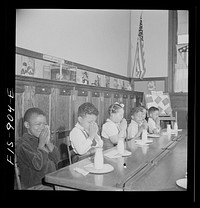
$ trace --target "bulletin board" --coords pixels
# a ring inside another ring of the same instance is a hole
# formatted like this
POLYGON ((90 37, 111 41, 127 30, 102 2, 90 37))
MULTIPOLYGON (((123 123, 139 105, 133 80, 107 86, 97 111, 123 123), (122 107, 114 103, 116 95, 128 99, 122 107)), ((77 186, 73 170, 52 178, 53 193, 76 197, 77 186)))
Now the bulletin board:
POLYGON ((148 109, 152 106, 154 106, 158 108, 159 108, 159 112, 160 116, 170 116, 172 115, 172 111, 170 98, 168 93, 165 93, 161 94, 163 93, 158 94, 154 93, 156 94, 145 94, 144 99, 145 97, 145 102, 147 110, 148 109))

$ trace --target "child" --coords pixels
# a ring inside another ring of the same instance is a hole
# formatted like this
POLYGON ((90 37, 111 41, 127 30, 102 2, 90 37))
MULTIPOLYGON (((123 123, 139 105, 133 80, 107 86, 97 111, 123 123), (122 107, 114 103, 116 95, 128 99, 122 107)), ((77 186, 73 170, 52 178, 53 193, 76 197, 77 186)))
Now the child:
POLYGON ((158 134, 160 133, 160 128, 161 130, 160 124, 159 113, 159 109, 156 107, 153 106, 149 108, 148 112, 149 116, 148 123, 149 129, 149 133, 158 134))
POLYGON ((144 119, 146 115, 144 117, 144 112, 142 107, 136 107, 131 110, 131 122, 128 127, 128 140, 133 139, 138 139, 140 137, 143 130, 143 129, 147 129, 148 127, 146 120, 144 119))
MULTIPOLYGON (((79 106, 78 111, 78 121, 75 126, 70 133, 70 139, 73 150, 76 156, 85 156, 87 157, 95 153, 95 146, 102 147, 103 147, 103 142, 100 137, 97 133, 98 131, 98 127, 96 123, 95 122, 99 113, 95 106, 91 103, 87 102, 79 106)), ((85 157, 75 157, 79 160, 85 157)), ((78 160, 74 161, 72 158, 73 162, 75 162, 78 160)))
POLYGON ((142 105, 140 106, 142 113, 142 124, 144 125, 145 129, 148 129, 148 121, 147 123, 148 119, 147 114, 147 109, 143 106, 142 105))
POLYGON ((102 125, 102 132, 101 134, 104 141, 104 149, 107 149, 112 147, 116 145, 117 144, 119 139, 125 139, 126 135, 127 122, 125 118, 123 118, 124 114, 124 108, 123 110, 124 105, 123 104, 115 103, 111 105, 110 105, 108 110, 109 118, 105 121, 107 122, 102 125))
POLYGON ((37 185, 42 184, 42 180, 44 176, 48 173, 55 171, 57 166, 57 162, 59 161, 59 151, 50 140, 50 133, 48 125, 47 127, 46 115, 41 109, 37 108, 30 108, 25 112, 24 117, 24 125, 27 131, 27 132, 23 134, 22 138, 19 138, 16 142, 16 153, 20 171, 21 181, 25 189, 37 185))

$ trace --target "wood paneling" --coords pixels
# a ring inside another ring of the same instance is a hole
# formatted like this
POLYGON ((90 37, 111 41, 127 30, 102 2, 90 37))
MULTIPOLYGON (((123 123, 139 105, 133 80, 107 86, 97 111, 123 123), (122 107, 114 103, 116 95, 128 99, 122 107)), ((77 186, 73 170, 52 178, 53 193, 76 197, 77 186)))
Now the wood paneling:
POLYGON ((70 129, 71 127, 71 97, 70 95, 64 96, 66 95, 60 95, 59 97, 58 95, 56 102, 57 100, 56 111, 56 130, 61 128, 62 127, 66 129, 70 129))
POLYGON ((100 128, 108 117, 108 110, 109 106, 115 102, 124 103, 125 107, 125 117, 128 118, 131 108, 136 106, 136 103, 139 103, 143 95, 143 93, 131 91, 118 90, 114 89, 106 89, 98 87, 81 85, 82 84, 74 84, 60 81, 56 81, 19 76, 16 76, 16 89, 15 110, 15 122, 16 130, 15 134, 17 138, 22 135, 22 124, 19 124, 26 110, 32 107, 38 107, 46 113, 47 117, 47 121, 50 126, 51 131, 55 131, 59 129, 72 129, 77 121, 77 115, 78 107, 82 104, 86 102, 90 102, 94 104, 99 111, 99 115, 97 119, 97 122, 100 128))
POLYGON ((24 106, 23 102, 24 100, 23 96, 24 98, 24 94, 23 92, 21 93, 17 93, 16 91, 15 96, 15 138, 21 137, 23 133, 23 123, 22 119, 24 112, 24 106))

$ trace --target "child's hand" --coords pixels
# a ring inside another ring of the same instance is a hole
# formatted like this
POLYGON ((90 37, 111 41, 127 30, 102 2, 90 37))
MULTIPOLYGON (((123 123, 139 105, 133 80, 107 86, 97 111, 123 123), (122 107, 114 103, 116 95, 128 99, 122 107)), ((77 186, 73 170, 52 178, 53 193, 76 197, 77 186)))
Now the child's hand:
POLYGON ((123 131, 121 130, 126 130, 127 126, 127 122, 125 118, 123 118, 120 123, 119 126, 120 130, 123 131))
POLYGON ((160 125, 160 118, 158 116, 155 121, 156 125, 160 125))
POLYGON ((98 134, 97 136, 96 134, 95 138, 96 142, 97 142, 96 147, 103 147, 103 142, 98 134))
POLYGON ((46 127, 48 131, 47 142, 47 143, 50 142, 50 127, 47 125, 45 125, 45 129, 46 127))
POLYGON ((143 128, 147 130, 148 128, 148 124, 146 120, 144 120, 142 126, 143 124, 143 128))
POLYGON ((41 132, 39 136, 39 147, 42 148, 45 146, 46 143, 47 145, 48 141, 49 132, 48 128, 44 128, 41 132))
POLYGON ((98 125, 94 122, 90 124, 89 130, 88 134, 89 132, 89 137, 93 140, 97 134, 98 130, 98 125))
POLYGON ((144 129, 144 126, 142 125, 140 127, 139 125, 138 131, 139 136, 140 135, 144 129))
POLYGON ((153 132, 155 134, 160 134, 160 129, 158 128, 156 129, 154 129, 153 132))
POLYGON ((50 142, 49 142, 46 144, 50 152, 52 152, 54 148, 54 144, 50 142))

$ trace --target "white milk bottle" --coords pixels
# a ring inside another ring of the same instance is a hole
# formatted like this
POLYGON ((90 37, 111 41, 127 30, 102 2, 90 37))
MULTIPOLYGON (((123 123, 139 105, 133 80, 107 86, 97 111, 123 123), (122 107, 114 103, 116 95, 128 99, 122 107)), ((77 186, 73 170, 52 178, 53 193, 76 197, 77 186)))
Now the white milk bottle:
POLYGON ((171 125, 169 124, 167 124, 167 134, 171 134, 171 125))
POLYGON ((94 168, 97 169, 102 169, 104 164, 103 152, 103 148, 98 147, 97 149, 96 147, 96 150, 94 158, 94 168))
POLYGON ((118 152, 123 155, 124 153, 124 147, 125 149, 124 144, 124 139, 122 138, 121 137, 118 141, 117 148, 118 152))
POLYGON ((145 144, 147 141, 147 130, 145 129, 143 129, 142 134, 142 140, 145 144))
POLYGON ((176 121, 174 124, 174 130, 177 131, 178 131, 178 125, 176 121))

